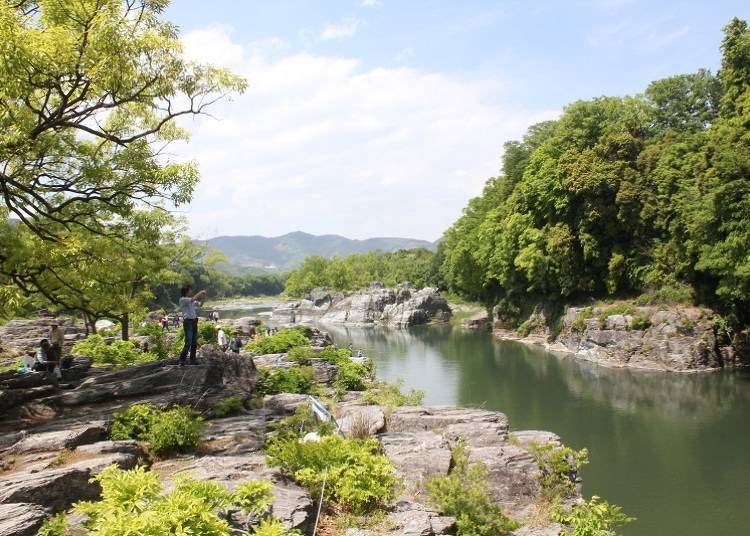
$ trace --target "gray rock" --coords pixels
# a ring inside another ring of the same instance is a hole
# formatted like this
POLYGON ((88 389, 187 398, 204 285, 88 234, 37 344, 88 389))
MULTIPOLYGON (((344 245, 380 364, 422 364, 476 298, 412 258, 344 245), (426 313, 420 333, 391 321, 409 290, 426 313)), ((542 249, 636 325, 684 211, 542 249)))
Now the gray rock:
POLYGON ((134 440, 108 440, 80 446, 75 449, 75 452, 90 455, 99 456, 118 453, 128 454, 146 460, 147 458, 147 453, 141 444, 134 440))
POLYGON ((93 421, 71 428, 66 428, 28 435, 13 445, 10 451, 19 454, 67 449, 72 449, 78 446, 96 442, 105 439, 107 434, 107 427, 105 421, 93 421))
POLYGON ((0 535, 5 536, 35 536, 43 523, 47 516, 46 512, 41 506, 33 504, 27 504, 11 503, 9 504, 0 504, 0 535))
POLYGON ((430 520, 433 534, 437 536, 455 534, 456 530, 456 518, 451 516, 433 516, 430 520))
POLYGON ((498 425, 497 430, 499 431, 504 427, 507 431, 507 417, 502 413, 478 409, 449 406, 415 407, 404 406, 396 408, 393 413, 388 417, 387 430, 397 432, 401 431, 442 430, 452 425, 465 424, 476 426, 482 423, 494 423, 498 425))
POLYGON ((351 436, 353 430, 360 433, 365 426, 367 429, 367 435, 372 436, 383 430, 385 426, 385 416, 381 407, 377 406, 349 406, 342 409, 341 415, 338 420, 341 432, 346 436, 351 436))
POLYGON ((130 454, 116 453, 95 458, 82 460, 63 467, 35 472, 31 470, 20 471, 0 476, 0 503, 28 503, 37 504, 54 513, 65 510, 75 502, 81 500, 95 500, 101 492, 99 484, 89 480, 111 464, 124 469, 130 469, 138 462, 138 458, 130 454))
POLYGON ((299 406, 309 403, 309 399, 308 395, 301 394, 281 393, 279 394, 263 396, 263 407, 281 415, 292 415, 299 406))
POLYGON ((552 444, 556 446, 561 446, 562 444, 560 437, 552 432, 542 431, 536 431, 531 430, 527 431, 516 431, 511 434, 511 439, 514 444, 526 448, 535 445, 539 445, 552 444))
MULTIPOLYGON (((265 457, 262 453, 234 456, 207 456, 192 460, 158 462, 153 468, 162 474, 174 475, 180 473, 187 473, 196 479, 217 482, 232 490, 245 480, 270 480, 274 483, 272 511, 274 516, 280 518, 287 528, 307 529, 313 510, 313 503, 308 493, 297 485, 279 478, 265 463, 265 457)), ((168 479, 164 489, 170 489, 172 482, 168 479)))
POLYGON ((391 460, 398 474, 403 479, 407 492, 418 492, 423 489, 425 481, 433 476, 448 474, 451 460, 451 453, 447 441, 440 435, 431 431, 423 431, 419 432, 388 432, 379 436, 384 453, 391 460))

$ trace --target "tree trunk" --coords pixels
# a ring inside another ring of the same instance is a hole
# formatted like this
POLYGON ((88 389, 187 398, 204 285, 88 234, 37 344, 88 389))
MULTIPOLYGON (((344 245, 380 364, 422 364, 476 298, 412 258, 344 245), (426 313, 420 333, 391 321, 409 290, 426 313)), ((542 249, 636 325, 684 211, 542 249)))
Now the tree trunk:
POLYGON ((122 333, 122 340, 129 341, 129 314, 125 312, 120 320, 121 321, 122 333))

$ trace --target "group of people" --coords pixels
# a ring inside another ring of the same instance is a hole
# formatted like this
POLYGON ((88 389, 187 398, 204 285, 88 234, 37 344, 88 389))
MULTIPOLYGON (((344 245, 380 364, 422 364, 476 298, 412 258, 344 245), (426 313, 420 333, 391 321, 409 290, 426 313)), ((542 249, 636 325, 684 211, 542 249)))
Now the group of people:
MULTIPOLYGON (((159 322, 163 330, 169 331, 170 320, 168 316, 164 314, 161 318, 159 322)), ((178 328, 182 317, 178 314, 173 315, 171 320, 172 326, 176 329, 178 328)))
POLYGON ((221 350, 225 352, 229 349, 234 353, 239 353, 243 343, 239 335, 235 335, 229 340, 224 330, 220 327, 217 333, 217 343, 221 350))
POLYGON ((60 370, 69 368, 73 362, 70 356, 63 358, 63 348, 65 340, 64 330, 57 322, 50 325, 47 338, 41 339, 39 346, 36 351, 28 353, 23 359, 23 366, 24 372, 31 372, 31 371, 52 373, 56 378, 61 378, 62 374, 60 370))

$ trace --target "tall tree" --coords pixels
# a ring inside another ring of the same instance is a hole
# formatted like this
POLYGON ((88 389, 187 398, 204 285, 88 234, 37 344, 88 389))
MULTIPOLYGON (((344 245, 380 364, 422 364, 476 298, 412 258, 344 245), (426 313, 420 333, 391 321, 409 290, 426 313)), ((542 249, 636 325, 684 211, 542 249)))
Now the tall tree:
POLYGON ((245 80, 223 69, 185 61, 175 26, 159 18, 169 0, 0 0, 0 195, 3 201, 0 218, 12 215, 40 237, 49 240, 61 239, 77 225, 95 233, 111 232, 110 218, 127 218, 142 205, 161 198, 177 205, 190 201, 198 176, 194 164, 169 161, 162 153, 164 145, 188 136, 174 121, 181 116, 199 114, 218 99, 247 87, 245 80))

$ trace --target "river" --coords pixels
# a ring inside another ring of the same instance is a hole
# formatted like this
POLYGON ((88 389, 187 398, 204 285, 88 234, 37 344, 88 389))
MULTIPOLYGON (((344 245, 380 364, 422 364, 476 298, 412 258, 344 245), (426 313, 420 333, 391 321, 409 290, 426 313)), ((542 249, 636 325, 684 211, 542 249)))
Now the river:
POLYGON ((670 374, 614 369, 559 356, 518 343, 495 341, 489 332, 471 332, 448 326, 436 326, 399 330, 324 326, 338 344, 362 348, 376 363, 379 378, 392 381, 402 378, 406 387, 425 390, 425 405, 446 404, 481 407, 508 414, 512 430, 538 429, 556 432, 569 447, 590 449, 590 464, 582 470, 585 496, 597 495, 622 506, 625 512, 639 520, 620 531, 629 536, 733 536, 750 532, 750 509, 746 506, 750 493, 750 374, 729 372, 709 374, 670 374))
POLYGON ((705 374, 673 374, 606 368, 517 343, 496 341, 489 332, 473 332, 446 325, 399 330, 322 325, 338 345, 360 348, 376 362, 378 376, 388 381, 403 380, 405 387, 425 390, 425 405, 450 404, 498 410, 508 415, 512 430, 534 429, 554 431, 572 448, 589 448, 591 463, 582 470, 585 496, 597 495, 622 506, 626 513, 639 519, 620 531, 625 536, 734 536, 750 532, 750 508, 746 506, 750 493, 750 373, 728 372, 705 374))

